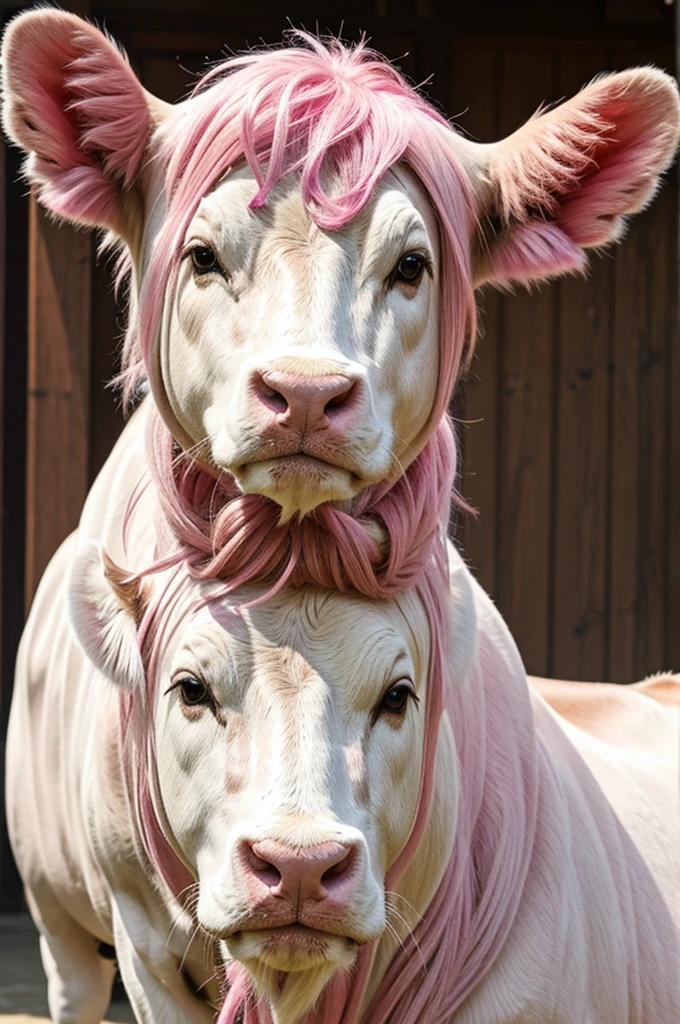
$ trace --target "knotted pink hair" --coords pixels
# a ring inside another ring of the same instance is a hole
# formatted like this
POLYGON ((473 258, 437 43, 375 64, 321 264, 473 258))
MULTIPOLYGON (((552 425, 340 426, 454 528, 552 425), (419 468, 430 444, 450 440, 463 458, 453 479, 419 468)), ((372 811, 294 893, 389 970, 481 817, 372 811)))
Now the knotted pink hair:
POLYGON ((192 575, 200 579, 223 579, 222 594, 250 582, 271 582, 270 595, 287 585, 310 584, 343 592, 354 591, 372 598, 385 598, 399 593, 419 581, 434 545, 441 544, 456 470, 456 451, 451 422, 445 417, 423 451, 395 483, 367 487, 356 499, 351 514, 326 503, 305 516, 280 525, 280 506, 261 495, 241 493, 229 475, 216 480, 192 460, 176 459, 176 447, 157 413, 152 411, 149 422, 151 455, 155 460, 154 480, 163 512, 161 527, 170 531, 170 554, 157 562, 156 569, 185 560, 192 575))

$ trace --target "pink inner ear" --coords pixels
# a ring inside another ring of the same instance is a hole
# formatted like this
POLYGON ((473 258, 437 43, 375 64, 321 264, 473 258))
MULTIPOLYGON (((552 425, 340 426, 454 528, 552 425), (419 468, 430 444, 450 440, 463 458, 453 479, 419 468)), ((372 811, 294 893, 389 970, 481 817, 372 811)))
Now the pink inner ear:
POLYGON ((561 228, 580 246, 587 247, 602 245, 617 239, 624 225, 623 217, 642 209, 653 197, 659 181, 650 158, 648 141, 641 137, 640 142, 623 147, 618 141, 610 140, 594 154, 597 169, 585 176, 580 187, 561 202, 557 220, 561 228))
POLYGON ((36 33, 18 40, 21 45, 10 49, 11 68, 9 80, 10 126, 21 145, 32 154, 28 169, 41 186, 41 201, 56 213, 71 219, 108 226, 115 225, 121 190, 130 187, 139 168, 148 139, 150 119, 144 91, 124 56, 95 28, 70 17, 49 22, 36 42, 36 33))
POLYGON ((491 255, 492 279, 498 281, 525 283, 569 273, 583 272, 587 264, 587 256, 555 223, 534 218, 520 227, 506 229, 494 244, 491 255))
POLYGON ((680 120, 677 95, 669 77, 651 69, 639 69, 599 80, 562 106, 537 117, 500 145, 492 170, 498 183, 498 207, 507 226, 492 244, 489 260, 492 278, 521 282, 584 269, 586 261, 580 249, 606 244, 619 238, 627 215, 641 210, 652 197, 677 145, 680 120))

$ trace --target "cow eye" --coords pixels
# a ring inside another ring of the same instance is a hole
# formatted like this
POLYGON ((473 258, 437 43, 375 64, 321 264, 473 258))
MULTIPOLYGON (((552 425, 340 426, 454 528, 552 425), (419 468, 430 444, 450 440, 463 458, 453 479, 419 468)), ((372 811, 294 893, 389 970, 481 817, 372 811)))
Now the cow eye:
POLYGON ((187 706, 191 707, 199 705, 212 706, 213 702, 212 696, 205 684, 192 677, 185 677, 179 681, 178 685, 182 702, 187 706))
POLYGON ((412 285, 417 284, 422 276, 423 272, 428 265, 428 260, 424 254, 417 252, 410 252, 403 255, 394 268, 390 277, 390 284, 395 284, 400 282, 412 285))
POLYGON ((221 272, 221 268, 216 253, 210 246, 204 245, 197 245, 190 250, 191 257, 194 270, 199 275, 207 274, 213 272, 221 272))
POLYGON ((379 703, 374 710, 373 717, 374 722, 383 715, 388 715, 394 718, 402 718, 406 711, 409 700, 413 700, 418 704, 418 698, 410 683, 400 683, 391 686, 383 695, 379 703))

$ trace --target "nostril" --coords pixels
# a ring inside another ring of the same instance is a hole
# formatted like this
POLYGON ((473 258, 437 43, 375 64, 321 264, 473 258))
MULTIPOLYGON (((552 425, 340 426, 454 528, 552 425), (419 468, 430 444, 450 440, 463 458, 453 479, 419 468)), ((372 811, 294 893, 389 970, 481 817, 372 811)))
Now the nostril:
POLYGON ((356 382, 354 382, 342 392, 333 396, 324 406, 324 414, 327 416, 332 415, 333 411, 348 407, 351 403, 356 391, 356 382))
POLYGON ((273 388, 267 384, 263 377, 258 374, 253 378, 253 387, 258 397, 263 404, 272 411, 279 414, 287 412, 288 407, 288 402, 282 393, 273 388))
POLYGON ((321 877, 321 884, 327 891, 331 891, 345 881, 352 873, 356 860, 356 847, 351 847, 344 858, 331 866, 321 877))
POLYGON ((273 864, 257 855, 251 846, 248 846, 246 852, 248 865, 252 873, 265 885, 270 888, 275 888, 280 884, 282 876, 280 872, 273 864))

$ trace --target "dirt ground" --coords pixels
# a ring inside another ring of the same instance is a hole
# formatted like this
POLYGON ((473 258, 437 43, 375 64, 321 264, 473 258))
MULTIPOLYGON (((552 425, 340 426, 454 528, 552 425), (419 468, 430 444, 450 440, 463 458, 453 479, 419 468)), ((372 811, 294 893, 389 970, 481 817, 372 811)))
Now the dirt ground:
MULTIPOLYGON (((29 915, 0 914, 0 1024, 48 1024, 48 1011, 45 979, 40 958, 37 934, 29 915)), ((111 1004, 106 1019, 115 1024, 134 1024, 135 1018, 127 1001, 116 1001, 111 1004)))

